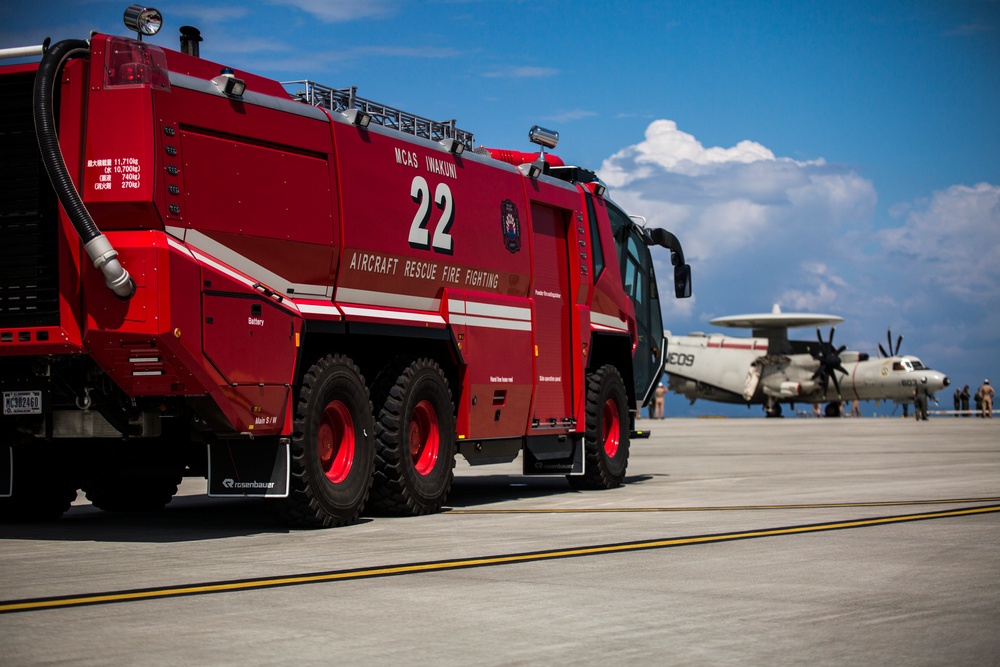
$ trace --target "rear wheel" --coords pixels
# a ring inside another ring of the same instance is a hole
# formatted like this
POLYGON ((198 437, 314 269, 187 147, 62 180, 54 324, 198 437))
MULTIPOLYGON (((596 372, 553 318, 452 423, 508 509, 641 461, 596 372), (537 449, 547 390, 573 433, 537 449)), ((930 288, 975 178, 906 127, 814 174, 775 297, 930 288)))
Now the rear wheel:
POLYGON ((385 374, 377 392, 381 407, 376 425, 377 447, 375 479, 372 494, 372 507, 384 512, 401 515, 420 515, 440 511, 451 488, 455 459, 455 419, 451 393, 441 368, 431 359, 423 358, 404 365, 398 365, 385 374))
POLYGON ((60 517, 77 497, 77 483, 72 477, 64 446, 33 442, 16 445, 10 448, 0 446, 0 456, 10 457, 12 452, 13 473, 11 495, 0 499, 0 521, 51 521, 60 517))
POLYGON ((328 355, 315 363, 303 378, 296 413, 291 455, 291 473, 289 497, 282 502, 282 518, 289 524, 304 527, 333 527, 353 522, 362 512, 371 487, 374 458, 374 418, 368 390, 357 366, 348 357, 328 355))
POLYGON ((113 512, 155 512, 163 509, 175 495, 182 480, 184 467, 173 442, 117 442, 102 444, 90 442, 91 455, 88 465, 89 471, 82 485, 88 500, 101 510, 113 512))
POLYGON ((585 475, 568 476, 569 483, 576 489, 608 489, 620 486, 624 479, 628 461, 630 432, 627 394, 621 375, 614 366, 605 365, 589 376, 587 383, 586 429, 585 434, 585 475))

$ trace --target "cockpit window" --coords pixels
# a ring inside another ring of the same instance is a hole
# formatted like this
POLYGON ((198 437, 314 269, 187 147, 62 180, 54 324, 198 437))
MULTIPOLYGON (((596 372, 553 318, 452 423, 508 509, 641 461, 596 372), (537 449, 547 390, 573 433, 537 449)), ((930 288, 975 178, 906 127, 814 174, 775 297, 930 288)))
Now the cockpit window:
POLYGON ((919 359, 913 359, 909 360, 914 371, 915 370, 925 370, 926 368, 919 359))
POLYGON ((911 372, 915 369, 908 359, 904 359, 899 361, 894 362, 893 367, 893 371, 900 371, 911 372))

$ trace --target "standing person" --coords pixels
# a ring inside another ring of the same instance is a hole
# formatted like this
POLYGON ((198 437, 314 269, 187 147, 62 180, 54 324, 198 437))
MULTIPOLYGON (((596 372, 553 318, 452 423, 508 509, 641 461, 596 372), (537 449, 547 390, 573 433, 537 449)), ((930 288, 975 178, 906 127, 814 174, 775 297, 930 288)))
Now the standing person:
POLYGON ((654 417, 657 419, 664 419, 665 415, 664 412, 665 396, 668 390, 661 381, 656 389, 655 394, 655 401, 654 405, 655 413, 654 417))
POLYGON ((851 406, 851 416, 857 418, 861 417, 860 408, 860 401, 857 399, 853 399, 851 406))
POLYGON ((994 391, 988 378, 987 378, 979 389, 977 395, 981 397, 981 416, 984 418, 992 418, 992 414, 994 391))
POLYGON ((959 417, 959 413, 961 408, 961 391, 957 386, 953 398, 954 409, 956 418, 959 417))
POLYGON ((914 396, 915 416, 917 421, 928 420, 928 403, 929 397, 926 376, 923 376, 917 385, 914 390, 914 396))
POLYGON ((980 389, 975 395, 974 399, 975 401, 975 413, 977 417, 982 417, 982 394, 980 389))
POLYGON ((961 395, 961 409, 963 413, 962 416, 964 417, 968 417, 970 395, 969 386, 965 385, 962 390, 961 395))

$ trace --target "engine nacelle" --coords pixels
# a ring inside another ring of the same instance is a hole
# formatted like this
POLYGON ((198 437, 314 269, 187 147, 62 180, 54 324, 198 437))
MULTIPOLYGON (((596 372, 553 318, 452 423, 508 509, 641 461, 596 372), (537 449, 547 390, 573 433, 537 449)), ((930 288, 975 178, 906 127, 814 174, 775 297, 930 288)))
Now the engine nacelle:
POLYGON ((779 387, 779 392, 782 397, 796 397, 802 395, 802 387, 801 383, 795 382, 782 382, 779 387))
POLYGON ((783 399, 807 396, 813 393, 816 388, 816 383, 808 380, 803 382, 783 381, 776 385, 766 386, 764 390, 767 395, 783 399))

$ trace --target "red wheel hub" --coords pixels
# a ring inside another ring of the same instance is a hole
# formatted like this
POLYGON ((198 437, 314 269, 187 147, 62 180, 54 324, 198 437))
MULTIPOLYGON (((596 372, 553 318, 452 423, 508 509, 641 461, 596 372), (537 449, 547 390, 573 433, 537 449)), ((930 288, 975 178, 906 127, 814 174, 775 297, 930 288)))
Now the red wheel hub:
POLYGON ((411 416, 409 427, 409 445, 410 453, 416 472, 421 475, 427 475, 433 470, 438 459, 440 451, 440 431, 435 409, 430 402, 423 400, 416 405, 411 416))
POLYGON ((621 433, 621 423, 619 419, 619 413, 616 402, 612 399, 608 399, 604 404, 602 421, 603 427, 603 443, 605 453, 609 458, 613 458, 616 454, 620 443, 621 433))
POLYGON ((319 459, 325 475, 330 482, 336 484, 344 481, 352 468, 356 447, 353 419, 347 406, 342 401, 332 401, 327 405, 322 414, 317 435, 317 443, 319 459))

